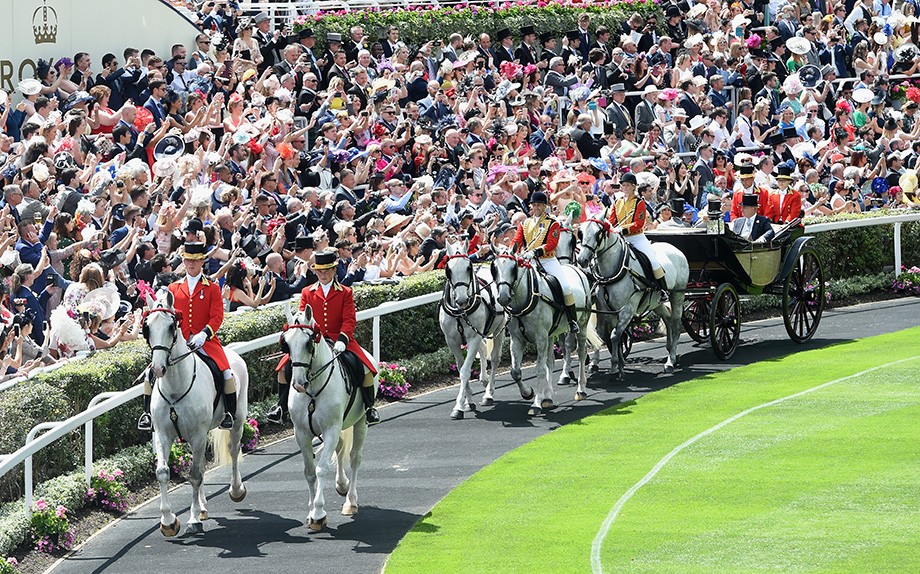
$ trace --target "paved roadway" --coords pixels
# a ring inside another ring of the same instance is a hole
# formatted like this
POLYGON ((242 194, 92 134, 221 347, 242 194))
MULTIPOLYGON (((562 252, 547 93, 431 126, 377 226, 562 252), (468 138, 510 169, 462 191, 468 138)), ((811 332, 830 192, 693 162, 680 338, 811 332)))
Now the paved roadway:
MULTIPOLYGON (((741 345, 730 362, 719 362, 710 349, 693 346, 684 333, 680 350, 682 369, 672 376, 661 375, 665 353, 662 343, 636 344, 627 369, 627 385, 611 385, 607 376, 598 374, 589 381, 590 398, 574 405, 574 387, 557 388, 557 400, 564 401, 544 418, 527 419, 526 406, 506 375, 496 393, 497 404, 461 421, 447 420, 456 395, 456 387, 436 391, 415 399, 387 406, 382 411, 384 422, 370 430, 359 480, 360 513, 352 519, 340 515, 342 500, 330 486, 326 494, 330 523, 326 532, 310 535, 304 525, 307 505, 301 459, 293 439, 285 440, 243 458, 242 467, 249 495, 239 506, 232 503, 227 494, 228 472, 224 468, 208 474, 205 481, 210 517, 203 535, 165 539, 158 531, 159 512, 156 500, 105 529, 52 570, 56 574, 99 572, 120 573, 248 572, 253 573, 312 571, 378 573, 402 536, 443 497, 472 474, 506 452, 556 428, 617 403, 704 374, 852 339, 895 331, 918 325, 920 299, 904 299, 870 304, 827 312, 814 340, 803 347, 788 341, 780 318, 744 325, 741 345)), ((190 490, 185 485, 172 494, 173 507, 180 508, 184 526, 190 490)))

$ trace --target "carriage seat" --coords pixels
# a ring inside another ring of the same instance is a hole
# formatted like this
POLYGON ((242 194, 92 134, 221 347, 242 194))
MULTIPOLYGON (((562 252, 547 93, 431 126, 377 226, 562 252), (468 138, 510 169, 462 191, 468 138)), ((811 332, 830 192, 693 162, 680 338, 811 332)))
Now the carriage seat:
POLYGON ((653 271, 650 260, 644 253, 630 245, 628 246, 632 254, 639 263, 643 271, 643 275, 642 279, 647 283, 647 287, 652 288, 657 288, 657 280, 654 278, 653 271))

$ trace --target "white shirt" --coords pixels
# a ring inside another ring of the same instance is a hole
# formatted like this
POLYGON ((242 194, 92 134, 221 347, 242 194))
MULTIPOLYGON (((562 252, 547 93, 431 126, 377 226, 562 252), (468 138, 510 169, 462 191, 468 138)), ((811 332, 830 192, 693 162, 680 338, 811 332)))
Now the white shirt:
POLYGON ((195 288, 200 280, 201 278, 201 273, 197 274, 199 275, 193 277, 188 275, 186 276, 186 280, 188 285, 189 293, 190 295, 194 293, 195 288))
POLYGON ((732 226, 735 233, 746 239, 750 240, 754 222, 756 215, 749 218, 741 217, 735 219, 732 226))
POLYGON ((320 283, 320 287, 321 287, 323 291, 324 297, 328 297, 329 292, 331 289, 334 282, 330 281, 329 283, 325 284, 320 283))

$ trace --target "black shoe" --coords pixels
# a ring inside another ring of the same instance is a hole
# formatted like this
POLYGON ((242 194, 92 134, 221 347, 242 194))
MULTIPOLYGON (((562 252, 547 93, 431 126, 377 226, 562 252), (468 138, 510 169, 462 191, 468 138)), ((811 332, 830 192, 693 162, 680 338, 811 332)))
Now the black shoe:
POLYGON ((278 404, 271 409, 267 415, 268 422, 275 424, 283 424, 291 419, 289 413, 285 412, 282 406, 278 404))
POLYGON ((366 412, 366 419, 368 424, 372 425, 380 423, 380 417, 378 411, 373 407, 369 407, 366 412))
POLYGON ((219 426, 223 429, 231 429, 234 424, 234 419, 232 413, 226 412, 224 417, 219 426))
POLYGON ((152 419, 150 413, 144 412, 138 420, 137 425, 137 429, 141 431, 149 432, 153 431, 152 423, 152 419))
POLYGON ((234 423, 234 418, 233 413, 235 413, 237 409, 237 392, 225 393, 224 397, 225 415, 219 426, 223 429, 229 429, 233 427, 234 423))

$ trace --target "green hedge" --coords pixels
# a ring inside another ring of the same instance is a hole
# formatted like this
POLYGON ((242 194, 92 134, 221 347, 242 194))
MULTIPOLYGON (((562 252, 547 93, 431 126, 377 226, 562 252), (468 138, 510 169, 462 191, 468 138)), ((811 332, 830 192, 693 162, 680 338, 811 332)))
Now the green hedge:
MULTIPOLYGON (((820 255, 827 276, 831 278, 843 278, 873 274, 892 268, 894 259, 894 224, 822 232, 814 234, 813 244, 820 255)), ((905 222, 901 227, 902 260, 906 265, 920 263, 920 222, 905 222)), ((905 214, 902 210, 851 215, 844 215, 827 218, 809 219, 807 224, 858 219, 865 219, 888 215, 905 214)))
POLYGON ((506 27, 512 30, 518 42, 520 26, 533 25, 537 32, 553 31, 560 42, 566 31, 576 29, 578 16, 586 11, 592 15, 592 31, 601 25, 607 26, 617 38, 623 24, 635 11, 644 16, 655 14, 662 23, 662 9, 654 1, 598 1, 588 5, 541 1, 515 4, 496 2, 495 7, 481 6, 466 6, 393 10, 368 9, 347 13, 343 11, 324 13, 295 22, 296 32, 305 27, 313 29, 317 37, 319 46, 323 46, 327 32, 337 32, 346 35, 352 26, 361 26, 367 36, 379 41, 389 25, 399 26, 401 41, 411 46, 417 46, 434 39, 446 41, 453 32, 475 37, 483 31, 492 35, 493 47, 498 45, 494 32, 506 27))
MULTIPOLYGON (((126 390, 149 363, 149 349, 143 340, 121 343, 115 348, 94 353, 92 357, 70 361, 59 369, 22 383, 0 395, 0 453, 13 452, 25 442, 26 433, 39 422, 65 419, 85 409, 92 397, 103 392, 126 390)), ((443 345, 437 320, 437 304, 431 304, 382 317, 380 339, 386 343, 382 353, 385 359, 392 360, 437 350, 443 345)), ((94 458, 110 455, 128 446, 141 444, 150 438, 134 429, 142 406, 140 401, 134 401, 97 419, 94 426, 94 458)), ((397 301, 441 290, 444 283, 444 273, 435 271, 410 277, 396 285, 358 285, 353 288, 358 310, 371 308, 388 301, 397 301)), ((223 343, 247 341, 280 331, 286 319, 282 306, 227 316, 218 335, 223 343)), ((72 470, 82 454, 82 431, 75 431, 69 438, 60 440, 35 459, 35 480, 42 481, 72 470)), ((274 396, 276 359, 262 360, 278 352, 277 344, 242 356, 250 368, 250 400, 255 403, 274 396)), ((11 500, 21 495, 22 471, 8 474, 0 480, 0 499, 11 500)), ((369 321, 360 323, 356 338, 368 349, 371 345, 371 325, 369 321)))

